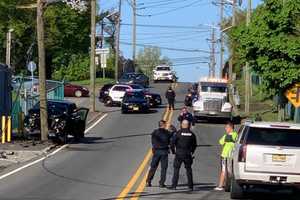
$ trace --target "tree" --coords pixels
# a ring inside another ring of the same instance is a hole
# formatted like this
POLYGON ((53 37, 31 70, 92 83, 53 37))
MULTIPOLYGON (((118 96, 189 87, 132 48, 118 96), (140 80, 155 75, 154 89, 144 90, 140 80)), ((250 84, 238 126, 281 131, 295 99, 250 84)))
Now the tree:
POLYGON ((299 29, 300 19, 300 0, 287 1, 269 0, 265 0, 265 2, 255 10, 249 28, 244 23, 232 30, 230 36, 230 40, 237 42, 237 50, 239 58, 242 62, 248 61, 253 71, 260 75, 263 81, 263 88, 269 96, 282 95, 285 90, 294 83, 300 80, 300 33, 299 29))
POLYGON ((149 75, 155 67, 156 66, 162 64, 172 65, 168 57, 162 57, 161 52, 161 50, 157 47, 145 47, 144 49, 140 50, 138 54, 136 59, 136 63, 141 71, 149 75))

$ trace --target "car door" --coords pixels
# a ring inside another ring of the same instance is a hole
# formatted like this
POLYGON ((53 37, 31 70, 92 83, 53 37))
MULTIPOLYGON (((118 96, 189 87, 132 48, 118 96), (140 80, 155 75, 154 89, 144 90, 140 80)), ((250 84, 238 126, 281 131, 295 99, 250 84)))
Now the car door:
POLYGON ((74 93, 73 88, 70 84, 65 84, 64 87, 64 94, 66 97, 70 97, 73 96, 74 93))
POLYGON ((111 95, 110 95, 113 101, 116 102, 121 102, 126 92, 126 90, 128 90, 131 88, 128 86, 116 86, 114 87, 113 87, 111 91, 111 95))
POLYGON ((72 120, 70 125, 73 127, 73 133, 80 136, 84 135, 85 130, 86 126, 86 121, 89 111, 89 109, 87 108, 77 108, 72 114, 72 120))

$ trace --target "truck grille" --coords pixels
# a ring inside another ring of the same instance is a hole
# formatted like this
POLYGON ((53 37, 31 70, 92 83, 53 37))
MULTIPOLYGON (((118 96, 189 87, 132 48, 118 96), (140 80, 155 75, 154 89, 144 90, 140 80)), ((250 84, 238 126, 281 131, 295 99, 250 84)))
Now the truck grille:
POLYGON ((220 99, 208 99, 210 100, 205 100, 204 103, 204 110, 207 111, 221 111, 222 107, 222 100, 220 99))

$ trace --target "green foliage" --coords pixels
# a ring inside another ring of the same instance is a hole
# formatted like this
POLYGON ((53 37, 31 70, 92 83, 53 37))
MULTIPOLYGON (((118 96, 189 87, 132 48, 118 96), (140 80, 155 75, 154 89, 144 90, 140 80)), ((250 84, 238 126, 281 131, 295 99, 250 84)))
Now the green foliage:
POLYGON ((80 80, 84 80, 89 78, 89 57, 85 55, 81 55, 79 54, 77 55, 72 55, 70 58, 69 65, 65 67, 63 66, 54 71, 53 76, 54 79, 59 80, 75 81, 80 80))
POLYGON ((288 0, 284 1, 272 0, 265 0, 263 4, 254 11, 251 23, 249 27, 244 24, 239 25, 238 27, 230 31, 230 41, 236 43, 237 55, 241 63, 249 61, 253 71, 254 71, 262 78, 264 90, 271 96, 278 94, 280 94, 292 84, 300 80, 300 39, 299 35, 300 11, 300 0, 288 0))
POLYGON ((158 47, 145 47, 144 49, 140 50, 137 56, 136 61, 137 64, 139 68, 139 70, 147 74, 149 74, 155 67, 156 66, 162 64, 167 64, 171 65, 169 58, 165 57, 162 58, 161 51, 158 47))

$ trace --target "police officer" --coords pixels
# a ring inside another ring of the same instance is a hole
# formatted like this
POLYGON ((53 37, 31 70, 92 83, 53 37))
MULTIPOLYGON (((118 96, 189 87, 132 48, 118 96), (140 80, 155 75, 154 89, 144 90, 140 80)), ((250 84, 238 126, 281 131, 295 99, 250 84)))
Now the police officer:
POLYGON ((148 187, 152 187, 151 182, 154 176, 159 163, 161 163, 161 177, 159 183, 159 187, 166 187, 165 183, 167 170, 168 166, 168 157, 170 142, 172 136, 170 132, 166 129, 166 121, 162 120, 160 121, 159 122, 159 128, 153 131, 152 136, 152 147, 153 155, 151 164, 150 169, 147 177, 146 184, 148 187))
POLYGON ((174 172, 171 189, 175 190, 177 186, 179 177, 179 173, 182 163, 184 163, 188 180, 188 186, 191 191, 193 190, 193 178, 192 171, 193 155, 195 151, 197 146, 197 142, 195 134, 190 130, 189 125, 189 121, 185 120, 183 120, 181 125, 181 129, 177 132, 175 137, 172 139, 171 146, 172 153, 175 154, 174 165, 174 172))
POLYGON ((188 112, 188 111, 187 107, 183 107, 181 112, 178 118, 178 120, 181 124, 183 120, 187 120, 188 121, 190 125, 194 125, 195 121, 194 123, 194 118, 192 114, 188 112))
POLYGON ((170 111, 172 108, 174 111, 174 106, 176 94, 174 90, 173 90, 171 86, 170 86, 166 92, 165 95, 166 99, 167 98, 170 111))

